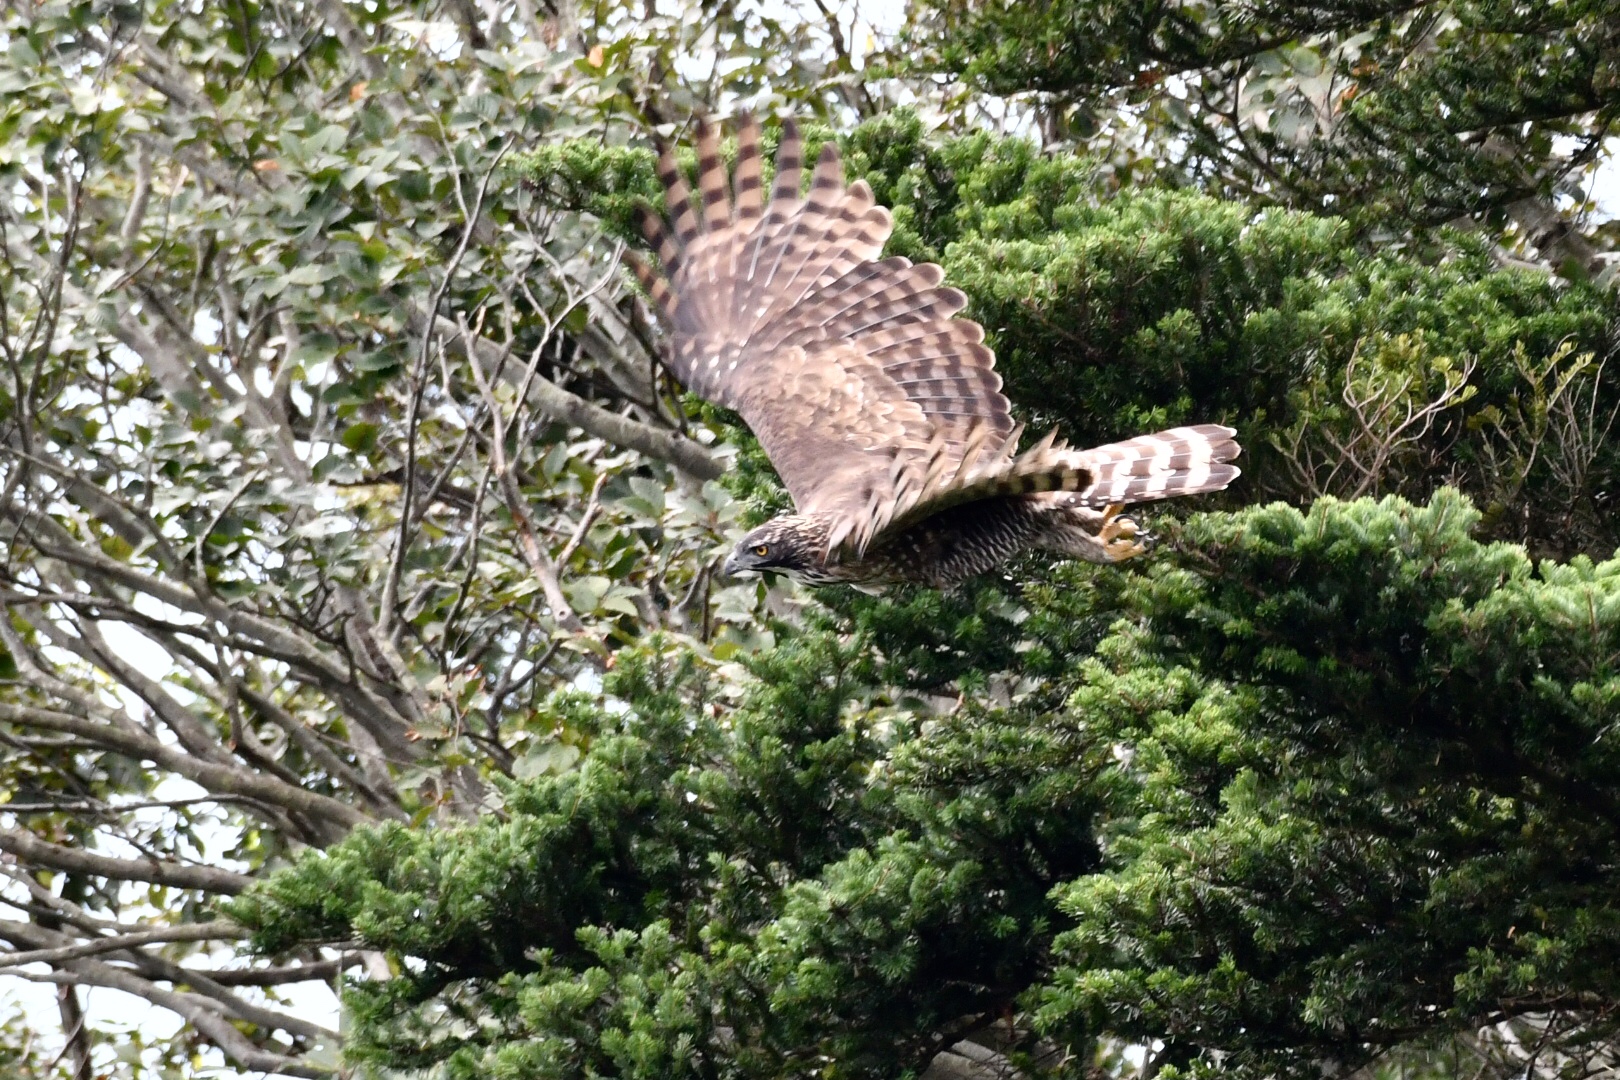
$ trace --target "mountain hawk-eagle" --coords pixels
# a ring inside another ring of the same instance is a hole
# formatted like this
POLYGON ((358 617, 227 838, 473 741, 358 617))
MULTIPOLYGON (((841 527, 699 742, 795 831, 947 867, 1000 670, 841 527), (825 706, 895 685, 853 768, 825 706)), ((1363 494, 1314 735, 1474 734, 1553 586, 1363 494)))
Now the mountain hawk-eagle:
POLYGON ((1233 428, 1210 424, 1181 427, 1080 451, 1056 441, 1054 432, 1024 452, 980 325, 954 316, 967 304, 964 293, 942 285, 943 268, 880 255, 893 221, 863 180, 846 187, 836 144, 823 146, 806 195, 801 195, 802 150, 795 124, 785 122, 769 201, 764 201, 759 127, 747 116, 738 122, 737 165, 730 185, 713 126, 698 124, 698 204, 667 147, 658 159, 670 220, 643 205, 640 222, 663 270, 634 255, 631 264, 670 332, 666 364, 689 390, 742 414, 793 498, 795 510, 749 532, 726 561, 727 573, 780 570, 812 584, 847 583, 870 589, 905 581, 948 588, 1033 547, 1104 564, 1130 558, 1146 548, 1136 523, 1119 512, 1127 504, 1223 489, 1239 475, 1233 428))

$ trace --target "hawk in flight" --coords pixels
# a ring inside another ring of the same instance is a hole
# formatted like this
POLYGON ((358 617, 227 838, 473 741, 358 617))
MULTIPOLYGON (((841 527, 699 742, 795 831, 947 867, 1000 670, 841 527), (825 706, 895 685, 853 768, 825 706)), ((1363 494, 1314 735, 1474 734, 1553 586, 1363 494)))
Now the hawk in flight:
POLYGON ((847 583, 871 590, 904 581, 949 588, 1032 547, 1100 563, 1121 561, 1145 550, 1144 536, 1121 510, 1126 504, 1223 489, 1239 475, 1234 429, 1212 424, 1181 427, 1084 450, 1067 447, 1050 434, 1024 452, 980 325, 954 316, 967 304, 964 293, 942 285, 943 268, 880 255, 893 221, 863 180, 846 187, 836 144, 823 146, 806 193, 801 192, 802 146, 794 123, 785 122, 770 197, 764 199, 759 127, 748 116, 739 120, 737 164, 729 185, 714 127, 699 123, 697 201, 667 147, 658 160, 670 220, 643 205, 640 223, 662 269, 635 255, 631 264, 670 332, 666 363, 689 390, 743 415, 793 498, 795 511, 752 530, 725 561, 726 572, 782 571, 811 584, 847 583))

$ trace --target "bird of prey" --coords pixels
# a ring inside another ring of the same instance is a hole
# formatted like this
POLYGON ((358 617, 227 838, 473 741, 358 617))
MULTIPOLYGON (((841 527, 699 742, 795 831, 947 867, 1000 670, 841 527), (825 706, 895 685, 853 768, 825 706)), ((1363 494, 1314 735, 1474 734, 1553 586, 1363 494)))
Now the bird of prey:
POLYGON ((668 329, 666 364, 687 389, 742 414, 792 497, 795 510, 749 532, 724 563, 727 573, 781 571, 810 584, 848 583, 874 592, 903 581, 948 589, 1032 547, 1105 564, 1145 551, 1145 535, 1121 510, 1127 504, 1223 489, 1239 475, 1234 429, 1212 424, 1180 427, 1080 451, 1047 436, 1025 452, 980 325, 955 316, 967 303, 962 291, 943 286, 941 266, 880 255, 893 223, 864 180, 846 186, 836 144, 824 144, 805 193, 801 192, 802 146, 795 124, 785 121, 769 200, 764 197, 759 127, 746 115, 738 121, 735 175, 729 182, 714 126, 698 123, 697 200, 667 147, 658 163, 669 217, 643 204, 639 221, 661 268, 635 255, 630 264, 668 329))

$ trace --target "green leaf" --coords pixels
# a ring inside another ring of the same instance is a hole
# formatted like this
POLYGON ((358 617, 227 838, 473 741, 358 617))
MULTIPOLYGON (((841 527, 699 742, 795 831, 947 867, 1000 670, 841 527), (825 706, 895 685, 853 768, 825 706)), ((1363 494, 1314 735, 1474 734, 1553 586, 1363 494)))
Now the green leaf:
POLYGON ((375 448, 380 430, 380 425, 370 422, 358 422, 345 427, 340 439, 341 444, 349 450, 356 453, 368 453, 375 448))

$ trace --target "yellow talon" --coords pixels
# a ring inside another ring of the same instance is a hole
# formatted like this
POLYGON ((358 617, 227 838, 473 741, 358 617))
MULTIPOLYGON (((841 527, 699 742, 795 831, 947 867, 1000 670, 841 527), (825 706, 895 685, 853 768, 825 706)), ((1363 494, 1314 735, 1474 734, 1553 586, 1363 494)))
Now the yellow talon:
POLYGON ((1125 560, 1144 553, 1148 550, 1145 533, 1141 531, 1134 519, 1121 515, 1124 505, 1115 503, 1108 506, 1104 511, 1103 521, 1099 530, 1099 538, 1103 543, 1104 550, 1110 560, 1116 562, 1125 560))

